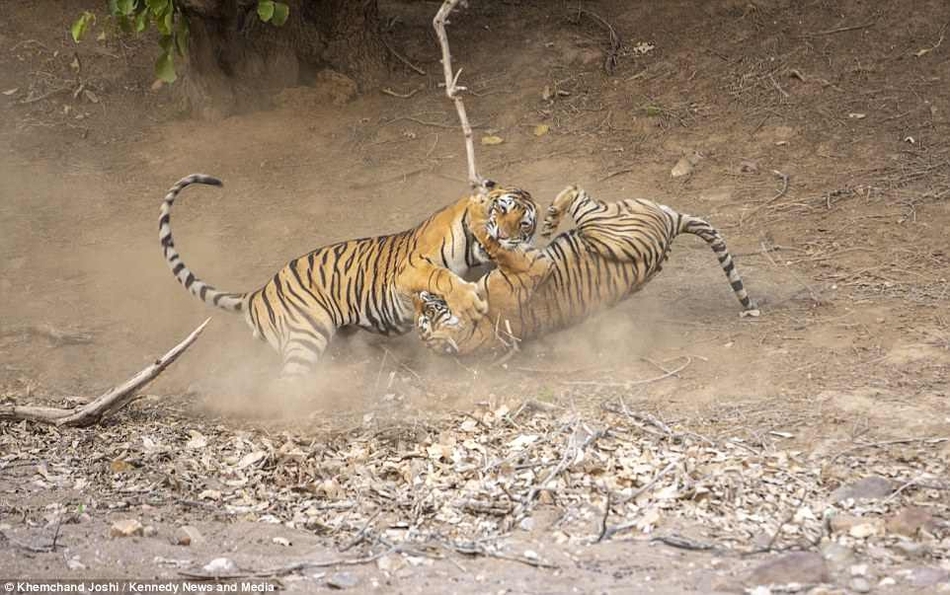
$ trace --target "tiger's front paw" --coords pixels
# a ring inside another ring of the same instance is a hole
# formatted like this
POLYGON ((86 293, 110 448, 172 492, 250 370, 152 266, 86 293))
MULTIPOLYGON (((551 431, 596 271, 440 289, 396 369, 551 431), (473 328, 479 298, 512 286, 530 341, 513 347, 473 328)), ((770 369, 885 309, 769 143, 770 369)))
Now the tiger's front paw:
POLYGON ((464 319, 477 320, 483 317, 488 311, 488 302, 481 296, 475 283, 464 283, 450 295, 445 298, 449 309, 458 317, 464 319))

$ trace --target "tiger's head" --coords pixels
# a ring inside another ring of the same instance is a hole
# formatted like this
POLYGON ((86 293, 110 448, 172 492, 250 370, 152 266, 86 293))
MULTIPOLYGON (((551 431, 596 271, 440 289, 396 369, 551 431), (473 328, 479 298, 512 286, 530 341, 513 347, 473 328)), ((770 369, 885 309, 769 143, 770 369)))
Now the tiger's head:
POLYGON ((537 225, 537 205, 528 192, 514 187, 494 187, 488 194, 486 199, 487 209, 486 230, 489 236, 496 240, 506 249, 511 249, 521 244, 530 244, 533 240, 537 225))
POLYGON ((420 338, 430 349, 447 354, 454 354, 458 352, 458 346, 451 336, 451 329, 457 329, 462 325, 461 321, 452 313, 444 299, 427 291, 421 291, 418 296, 419 303, 417 309, 418 313, 416 324, 420 338))

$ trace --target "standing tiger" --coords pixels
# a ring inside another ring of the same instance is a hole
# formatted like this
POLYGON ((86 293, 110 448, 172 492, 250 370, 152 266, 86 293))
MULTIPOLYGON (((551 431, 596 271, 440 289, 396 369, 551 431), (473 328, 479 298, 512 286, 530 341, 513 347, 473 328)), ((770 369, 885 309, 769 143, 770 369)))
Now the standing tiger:
MULTIPOLYGON (((438 211, 416 227, 400 233, 341 242, 322 247, 290 261, 259 289, 245 293, 221 292, 198 278, 184 263, 174 245, 170 223, 170 211, 181 190, 194 183, 222 186, 222 181, 210 176, 195 174, 179 180, 167 193, 160 208, 159 237, 167 264, 181 285, 204 302, 228 311, 243 312, 256 337, 264 339, 282 356, 282 377, 302 374, 314 366, 339 328, 356 327, 386 335, 404 334, 413 327, 413 296, 424 290, 442 295, 451 309, 474 321, 488 309, 476 286, 461 278, 471 267, 488 261, 488 256, 474 240, 470 225, 472 201, 467 197, 438 211)), ((493 188, 488 196, 492 203, 510 206, 504 213, 492 212, 506 237, 531 240, 536 226, 536 206, 528 193, 514 188, 493 188)))
POLYGON ((477 239, 498 266, 478 281, 489 306, 488 315, 477 321, 457 312, 438 295, 424 291, 414 299, 420 336, 430 348, 447 353, 467 354, 510 349, 513 342, 534 338, 574 324, 625 299, 640 289, 659 272, 670 251, 673 239, 682 232, 697 235, 708 243, 716 255, 746 315, 757 315, 756 306, 747 294, 723 239, 717 230, 703 219, 678 213, 669 207, 642 199, 603 203, 575 186, 569 186, 558 195, 546 215, 541 234, 547 238, 557 228, 564 213, 569 211, 576 228, 558 235, 543 249, 527 246, 509 249, 497 242, 490 231, 494 224, 490 211, 473 208, 472 228, 477 239))

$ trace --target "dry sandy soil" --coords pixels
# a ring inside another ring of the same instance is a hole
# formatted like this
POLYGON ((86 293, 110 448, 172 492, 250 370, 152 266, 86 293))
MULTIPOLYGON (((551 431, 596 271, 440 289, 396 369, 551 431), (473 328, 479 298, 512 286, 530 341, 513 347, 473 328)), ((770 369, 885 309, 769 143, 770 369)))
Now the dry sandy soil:
MULTIPOLYGON (((775 582, 824 583, 826 591, 932 592, 949 589, 948 442, 928 439, 950 436, 950 239, 950 45, 946 2, 675 1, 651 4, 601 0, 582 4, 615 28, 624 43, 612 75, 604 73, 607 29, 571 2, 474 2, 450 32, 477 136, 497 135, 503 144, 477 147, 481 173, 528 189, 543 202, 571 182, 604 199, 645 196, 707 218, 722 230, 763 316, 744 320, 709 249, 683 237, 662 275, 636 297, 606 315, 527 347, 503 367, 443 359, 420 348, 413 336, 390 341, 361 333, 336 342, 305 397, 288 399, 269 386, 279 363, 236 317, 219 312, 193 350, 149 388, 147 397, 98 428, 66 431, 0 421, 0 574, 39 577, 174 577, 227 555, 246 573, 299 561, 368 560, 364 564, 274 572, 288 590, 322 590, 338 571, 351 589, 409 592, 731 592, 763 581, 750 570, 794 551, 813 552, 820 567, 775 582), (834 491, 870 475, 889 479, 888 496, 835 503, 834 491), (111 523, 129 517, 156 528, 154 536, 109 539, 111 523), (205 539, 189 548, 168 543, 181 524, 196 525, 205 539), (902 538, 894 519, 909 508, 928 517, 902 538), (596 544, 605 507, 608 525, 636 524, 596 544), (672 178, 670 171, 684 157, 691 174, 672 178)), ((418 75, 395 62, 386 89, 414 95, 401 99, 371 88, 344 105, 333 105, 322 88, 294 88, 257 111, 207 123, 176 114, 167 89, 152 89, 150 40, 70 41, 66 25, 93 1, 69 0, 41 12, 23 3, 0 2, 0 255, 0 397, 20 403, 60 403, 97 394, 153 360, 211 313, 175 284, 162 260, 154 228, 162 194, 179 177, 199 170, 225 179, 225 189, 190 189, 176 207, 175 236, 188 265, 219 288, 251 290, 293 256, 328 242, 405 229, 466 191, 464 153, 453 110, 440 92, 437 48, 427 26, 436 3, 384 2, 391 44, 429 74, 418 75), (71 342, 49 329, 80 335, 71 342)))

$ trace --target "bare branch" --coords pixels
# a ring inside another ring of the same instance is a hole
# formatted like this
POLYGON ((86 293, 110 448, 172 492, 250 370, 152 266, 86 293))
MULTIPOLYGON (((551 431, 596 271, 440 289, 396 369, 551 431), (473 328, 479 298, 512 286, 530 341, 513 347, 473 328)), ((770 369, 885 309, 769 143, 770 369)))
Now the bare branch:
POLYGON ((28 406, 19 406, 12 404, 0 405, 0 420, 25 420, 61 426, 84 427, 95 424, 101 419, 123 407, 131 401, 141 389, 153 380, 191 346, 212 319, 208 318, 183 340, 164 355, 124 383, 106 392, 92 401, 81 406, 70 409, 28 406))
POLYGON ((433 26, 440 43, 446 92, 447 97, 454 102, 462 128, 465 140, 468 169, 468 178, 472 188, 480 194, 485 194, 487 190, 486 180, 477 173, 472 129, 468 120, 463 100, 458 92, 465 89, 457 85, 460 69, 456 74, 453 70, 448 39, 445 27, 448 18, 451 13, 460 3, 465 4, 463 0, 444 0, 433 20, 433 26))

